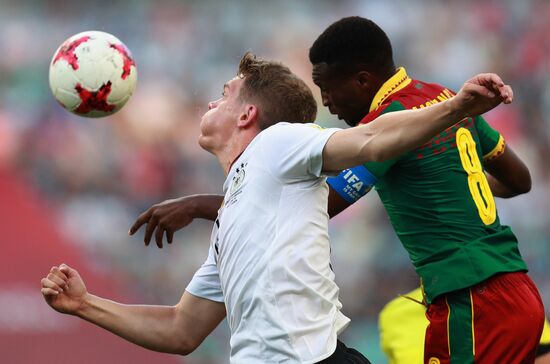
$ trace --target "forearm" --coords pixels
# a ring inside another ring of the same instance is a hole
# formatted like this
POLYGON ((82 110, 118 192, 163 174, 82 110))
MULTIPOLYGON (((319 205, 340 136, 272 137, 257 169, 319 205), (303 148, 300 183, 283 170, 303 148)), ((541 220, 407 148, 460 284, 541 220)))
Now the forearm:
POLYGON ((133 343, 152 350, 171 353, 184 353, 181 343, 186 341, 176 324, 176 308, 171 306, 126 305, 88 294, 80 309, 76 314, 80 317, 109 331, 133 343))
POLYGON ((453 106, 451 99, 426 108, 414 110, 410 110, 388 113, 381 116, 372 122, 358 128, 364 128, 363 132, 370 136, 366 140, 362 152, 363 162, 374 161, 383 161, 394 158, 406 152, 414 149, 422 145, 441 132, 463 119, 464 115, 456 110, 453 106))
POLYGON ((368 124, 335 132, 328 141, 323 151, 323 171, 328 172, 339 171, 369 162, 380 162, 397 157, 408 151, 420 146, 442 131, 448 128, 462 119, 463 115, 457 112, 449 100, 422 109, 401 111, 384 114, 368 124))
POLYGON ((213 221, 216 219, 219 209, 223 202, 224 196, 222 195, 216 195, 203 194, 199 195, 188 196, 192 198, 192 206, 194 213, 194 217, 201 218, 213 221))

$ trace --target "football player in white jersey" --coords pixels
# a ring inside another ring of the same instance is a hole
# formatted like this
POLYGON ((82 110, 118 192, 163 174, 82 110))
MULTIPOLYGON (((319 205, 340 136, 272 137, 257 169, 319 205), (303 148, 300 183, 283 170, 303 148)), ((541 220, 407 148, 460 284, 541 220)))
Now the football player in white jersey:
POLYGON ((153 350, 182 354, 190 354, 226 316, 231 332, 230 363, 369 363, 361 354, 337 340, 350 321, 343 313, 330 263, 327 204, 328 187, 323 176, 363 163, 388 159, 418 146, 465 117, 485 112, 502 102, 512 102, 512 90, 493 74, 478 75, 466 83, 456 97, 425 109, 390 113, 368 124, 348 129, 322 129, 315 125, 316 105, 310 89, 283 64, 259 59, 248 52, 240 62, 238 76, 224 84, 223 97, 210 103, 209 109, 202 118, 199 145, 217 157, 227 176, 224 186, 225 197, 214 224, 208 256, 175 306, 123 305, 89 293, 77 271, 65 264, 54 266, 42 281, 42 293, 50 306, 60 312, 81 317, 134 343, 153 350))

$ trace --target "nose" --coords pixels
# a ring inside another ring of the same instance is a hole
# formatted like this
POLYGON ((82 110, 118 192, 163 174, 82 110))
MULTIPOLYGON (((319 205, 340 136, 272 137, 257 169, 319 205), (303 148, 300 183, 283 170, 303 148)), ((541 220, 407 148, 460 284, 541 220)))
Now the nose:
POLYGON ((217 107, 217 106, 222 99, 223 98, 220 98, 214 101, 209 102, 208 105, 208 109, 210 110, 217 107))

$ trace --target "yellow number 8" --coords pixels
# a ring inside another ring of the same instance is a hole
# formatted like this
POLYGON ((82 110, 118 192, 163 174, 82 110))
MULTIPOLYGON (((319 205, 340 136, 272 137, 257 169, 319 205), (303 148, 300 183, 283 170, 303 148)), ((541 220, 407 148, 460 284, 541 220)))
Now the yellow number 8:
POLYGON ((468 176, 468 186, 482 222, 486 225, 492 224, 496 219, 496 205, 489 185, 482 168, 476 149, 476 144, 469 130, 465 128, 459 128, 456 134, 456 141, 462 165, 468 176))

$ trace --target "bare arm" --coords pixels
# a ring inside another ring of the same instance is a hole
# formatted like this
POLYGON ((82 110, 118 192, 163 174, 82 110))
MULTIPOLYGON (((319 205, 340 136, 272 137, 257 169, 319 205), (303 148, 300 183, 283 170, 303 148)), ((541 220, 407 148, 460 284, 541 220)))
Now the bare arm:
POLYGON ((503 154, 496 158, 485 163, 485 167, 487 174, 487 178, 492 192, 495 197, 508 198, 529 192, 531 188, 531 178, 529 170, 523 162, 513 151, 509 146, 506 146, 503 154))
POLYGON ((78 316, 123 338, 136 344, 152 350, 186 355, 193 351, 223 319, 226 313, 224 304, 197 297, 185 292, 177 306, 126 305, 95 296, 87 292, 86 288, 77 271, 65 265, 59 267, 53 267, 49 275, 42 280, 42 293, 48 304, 59 312, 78 316))
POLYGON ((550 364, 550 352, 547 352, 543 354, 536 357, 535 362, 535 364, 550 364))
POLYGON ((438 133, 444 130, 466 117, 481 114, 495 107, 501 102, 510 103, 513 97, 512 89, 503 83, 499 76, 493 74, 481 74, 466 82, 457 95, 450 99, 423 109, 401 111, 385 114, 368 124, 339 131, 333 134, 325 146, 323 153, 323 172, 335 172, 371 161, 382 161, 396 157, 423 144, 438 133))
POLYGON ((330 218, 332 218, 350 206, 351 204, 339 195, 333 188, 329 186, 328 207, 328 213, 330 218))
POLYGON ((204 194, 200 195, 192 195, 165 201, 158 204, 154 205, 140 215, 130 229, 128 234, 133 235, 143 224, 147 224, 144 239, 146 247, 150 242, 154 232, 155 234, 155 240, 158 247, 162 249, 164 233, 168 244, 172 243, 174 233, 191 223, 196 218, 201 218, 213 221, 216 219, 218 211, 223 201, 223 195, 215 195, 204 194))
POLYGON ((223 303, 216 302, 194 296, 185 291, 179 303, 175 306, 129 305, 122 304, 92 295, 87 296, 81 308, 76 314, 80 317, 109 331, 131 342, 151 350, 186 355, 194 351, 211 332, 215 329, 225 316, 225 307, 223 303))

